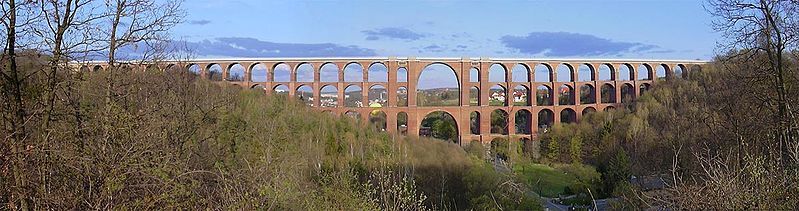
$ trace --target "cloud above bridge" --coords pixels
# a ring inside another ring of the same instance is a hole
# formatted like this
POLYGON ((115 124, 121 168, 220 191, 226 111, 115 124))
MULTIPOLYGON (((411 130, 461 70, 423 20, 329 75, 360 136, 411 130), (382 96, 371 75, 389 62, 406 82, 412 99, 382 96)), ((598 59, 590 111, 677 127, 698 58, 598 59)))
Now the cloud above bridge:
POLYGON ((187 42, 177 43, 177 45, 182 44, 196 53, 201 57, 335 57, 358 56, 376 56, 375 50, 352 45, 342 45, 330 43, 307 44, 305 43, 280 43, 264 41, 253 38, 237 37, 223 37, 210 40, 205 40, 197 42, 187 42))
POLYGON ((532 32, 523 36, 506 35, 500 38, 501 43, 507 47, 525 54, 547 56, 561 57, 609 55, 615 56, 630 53, 638 53, 658 51, 669 51, 655 45, 633 42, 626 42, 616 41, 587 34, 563 32, 532 32))
POLYGON ((367 36, 365 40, 378 40, 387 38, 390 39, 395 39, 411 41, 420 39, 426 37, 426 35, 409 30, 410 29, 391 27, 382 28, 369 30, 360 31, 367 36))

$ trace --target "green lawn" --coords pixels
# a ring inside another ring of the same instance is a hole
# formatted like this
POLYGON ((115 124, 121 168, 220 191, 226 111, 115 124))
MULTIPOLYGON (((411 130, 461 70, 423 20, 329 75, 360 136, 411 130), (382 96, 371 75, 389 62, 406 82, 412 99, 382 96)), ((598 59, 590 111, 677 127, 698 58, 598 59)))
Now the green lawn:
POLYGON ((518 164, 513 167, 514 172, 526 181, 534 191, 545 197, 554 197, 563 192, 564 188, 573 183, 577 182, 577 178, 573 175, 568 174, 560 169, 541 164, 518 164))

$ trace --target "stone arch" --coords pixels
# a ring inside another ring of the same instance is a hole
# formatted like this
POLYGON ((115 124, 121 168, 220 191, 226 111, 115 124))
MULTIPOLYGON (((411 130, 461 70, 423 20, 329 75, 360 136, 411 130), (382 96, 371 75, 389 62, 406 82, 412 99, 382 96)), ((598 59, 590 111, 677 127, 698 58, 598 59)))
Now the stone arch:
POLYGON ((408 125, 408 114, 404 112, 399 112, 397 115, 397 130, 400 135, 407 135, 408 125))
POLYGON ((469 95, 469 105, 472 106, 479 106, 480 104, 480 91, 479 87, 475 86, 473 86, 470 88, 469 95))
POLYGON ((221 65, 214 63, 213 64, 209 64, 209 66, 205 69, 209 70, 207 72, 207 78, 212 81, 222 81, 223 77, 223 69, 221 65))
POLYGON ((470 82, 479 82, 480 80, 480 73, 478 69, 474 67, 473 66, 470 70, 470 82))
POLYGON ((536 82, 553 82, 552 75, 552 69, 549 65, 545 64, 541 63, 543 64, 537 64, 534 68, 535 83, 536 82))
POLYGON ((515 117, 515 133, 518 134, 531 134, 532 130, 532 114, 529 110, 523 109, 521 109, 516 112, 515 117))
POLYGON ((252 65, 251 64, 250 69, 251 81, 256 82, 266 82, 269 80, 268 75, 268 70, 266 66, 266 65, 260 63, 256 63, 252 65))
POLYGON ((103 71, 105 69, 100 65, 95 65, 92 69, 93 72, 103 71))
POLYGON ((369 119, 369 123, 373 126, 375 130, 380 131, 386 131, 387 129, 387 117, 386 113, 380 110, 372 110, 374 111, 370 112, 369 119))
POLYGON ((600 91, 601 103, 616 103, 616 92, 615 88, 612 84, 606 83, 607 84, 603 84, 600 91))
POLYGON ((530 89, 526 86, 521 84, 514 87, 513 92, 510 96, 513 102, 513 105, 518 106, 529 106, 531 105, 530 94, 530 89))
POLYGON ((348 117, 354 119, 356 122, 360 122, 361 118, 361 116, 359 112, 353 110, 349 110, 342 114, 346 117, 348 117))
POLYGON ((369 89, 368 96, 369 106, 372 107, 377 107, 375 106, 383 107, 387 106, 388 100, 388 91, 383 85, 378 84, 371 86, 369 89))
POLYGON ((585 64, 581 64, 578 68, 578 75, 577 73, 578 80, 576 81, 585 82, 590 81, 594 81, 596 77, 594 75, 594 68, 590 64, 584 63, 585 64))
POLYGON ((610 112, 616 109, 614 108, 616 107, 610 106, 608 106, 604 108, 603 111, 606 112, 610 112))
POLYGON ((289 93, 289 87, 285 85, 281 84, 278 84, 274 86, 272 90, 273 90, 273 93, 281 95, 288 95, 289 93))
POLYGON ((431 137, 444 140, 450 141, 454 143, 458 143, 460 138, 459 135, 458 122, 453 115, 446 111, 436 110, 437 111, 432 111, 426 114, 419 124, 420 125, 419 136, 431 137))
POLYGON ((628 83, 624 83, 621 88, 621 103, 626 103, 630 102, 635 99, 635 94, 634 89, 632 85, 628 83))
POLYGON ((288 64, 284 63, 279 63, 275 65, 274 65, 272 69, 272 77, 274 82, 290 82, 291 80, 291 68, 288 64))
POLYGON ((445 63, 433 63, 423 68, 419 75, 419 80, 417 80, 416 93, 417 106, 423 107, 438 106, 460 106, 460 85, 458 76, 454 69, 445 63))
POLYGON ((561 64, 557 66, 557 82, 574 82, 575 80, 573 77, 573 72, 574 70, 572 66, 568 64, 564 63, 561 64))
POLYGON ((197 64, 191 64, 187 66, 187 68, 188 72, 198 76, 202 74, 202 68, 197 64))
POLYGON ((344 68, 344 81, 347 82, 363 82, 363 78, 364 70, 362 65, 356 62, 353 62, 346 64, 344 68))
POLYGON ((397 71, 397 82, 408 82, 408 76, 407 69, 403 67, 399 67, 397 71))
POLYGON ((645 92, 649 91, 650 87, 651 88, 650 84, 646 83, 643 83, 639 85, 639 95, 643 95, 645 92))
POLYGON ((595 104, 596 102, 595 89, 592 85, 588 84, 585 84, 580 87, 580 95, 579 100, 580 98, 580 104, 595 104))
POLYGON ((397 106, 402 107, 407 107, 408 105, 408 91, 406 87, 399 87, 397 90, 397 106))
POLYGON ((562 110, 560 114, 560 119, 561 123, 576 123, 577 119, 577 117, 576 113, 573 109, 569 108, 566 108, 562 110))
POLYGON ((314 82, 315 75, 314 72, 314 68, 312 64, 308 63, 302 63, 296 67, 295 74, 296 82, 314 82))
POLYGON ((633 70, 632 65, 624 63, 626 64, 622 64, 619 68, 619 80, 624 81, 629 81, 633 80, 634 76, 633 75, 633 70))
POLYGON ((264 85, 260 84, 255 84, 250 87, 250 88, 254 90, 265 91, 266 89, 266 87, 264 85))
POLYGON ((544 129, 544 132, 554 124, 554 113, 552 110, 548 109, 543 109, 539 111, 538 116, 538 127, 544 129))
POLYGON ((596 78, 600 81, 610 81, 615 80, 615 76, 613 67, 609 64, 608 64, 604 63, 606 64, 601 64, 598 69, 598 78, 596 78))
POLYGON ((489 89, 489 105, 492 106, 506 106, 508 105, 507 92, 506 88, 502 85, 496 84, 489 89))
POLYGON ((678 64, 674 67, 673 76, 675 78, 685 78, 686 75, 684 69, 685 71, 685 66, 682 64, 678 64))
POLYGON ((512 78, 512 82, 530 82, 530 76, 529 78, 530 73, 529 69, 526 65, 522 64, 517 64, 512 67, 511 72, 512 78))
POLYGON ((299 101, 303 102, 304 104, 312 107, 314 106, 313 87, 310 85, 300 85, 295 91, 295 95, 299 101))
POLYGON ((339 74, 339 68, 336 64, 328 62, 328 63, 323 64, 320 68, 320 82, 338 82, 340 81, 339 74))
POLYGON ((489 77, 489 82, 506 82, 508 81, 507 76, 507 71, 504 65, 496 63, 490 66, 488 75, 489 77))
POLYGON ((582 115, 583 116, 587 116, 588 114, 596 112, 596 109, 593 107, 587 107, 585 108, 584 108, 582 112, 581 111, 582 115))
POLYGON ((496 109, 491 112, 490 120, 491 126, 490 130, 491 134, 498 134, 507 135, 509 131, 508 130, 509 127, 508 122, 508 113, 504 110, 500 109, 496 109))
POLYGON ((665 79, 667 76, 669 69, 669 67, 668 66, 664 64, 659 64, 655 69, 655 75, 657 79, 665 79))
POLYGON ((363 98, 362 94, 362 89, 360 86, 352 84, 352 85, 347 86, 344 91, 344 103, 345 107, 364 107, 362 98, 363 98))
POLYGON ((559 97, 558 95, 559 100, 558 105, 574 105, 575 103, 575 94, 574 87, 573 89, 570 85, 564 84, 559 87, 559 97))
POLYGON ((320 107, 337 107, 339 103, 338 94, 338 90, 336 86, 334 85, 324 85, 320 90, 320 107))
POLYGON ((371 82, 388 82, 388 70, 385 64, 384 64, 380 62, 376 62, 371 64, 368 70, 368 76, 367 74, 368 80, 366 81, 371 82))
POLYGON ((553 89, 546 85, 541 85, 537 87, 536 92, 536 105, 541 106, 552 106, 553 104, 553 89))
POLYGON ((90 72, 90 68, 87 66, 82 66, 78 69, 79 71, 80 72, 84 73, 86 72, 90 72))
POLYGON ((480 125, 480 119, 481 117, 479 112, 478 111, 474 111, 470 113, 470 130, 471 134, 476 135, 477 135, 481 134, 480 125))
POLYGON ((229 81, 245 81, 246 73, 246 69, 242 65, 238 63, 234 63, 228 67, 228 71, 226 80, 229 81))
POLYGON ((637 70, 638 74, 638 80, 652 80, 653 78, 652 69, 650 65, 645 63, 644 63, 640 65, 639 65, 637 70))

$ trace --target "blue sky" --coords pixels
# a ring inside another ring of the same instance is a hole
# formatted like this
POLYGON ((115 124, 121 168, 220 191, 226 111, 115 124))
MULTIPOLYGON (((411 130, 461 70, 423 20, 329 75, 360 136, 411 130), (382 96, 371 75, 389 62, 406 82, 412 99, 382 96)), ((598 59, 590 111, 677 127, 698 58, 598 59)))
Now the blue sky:
POLYGON ((479 57, 590 58, 678 59, 711 59, 718 34, 710 28, 711 17, 706 13, 701 0, 680 0, 658 1, 652 0, 558 1, 298 1, 243 0, 186 0, 187 20, 172 31, 173 36, 188 43, 203 58, 238 57, 339 57, 358 56, 479 57))

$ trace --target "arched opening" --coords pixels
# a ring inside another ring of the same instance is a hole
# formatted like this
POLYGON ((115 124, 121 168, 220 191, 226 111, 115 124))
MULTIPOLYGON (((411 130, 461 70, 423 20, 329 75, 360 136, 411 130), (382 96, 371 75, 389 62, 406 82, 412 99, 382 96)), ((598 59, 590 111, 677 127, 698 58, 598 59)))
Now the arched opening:
POLYGON ((559 105, 574 105, 575 103, 574 94, 574 90, 571 86, 564 84, 559 89, 559 105))
POLYGON ((340 81, 339 76, 339 69, 337 65, 333 63, 326 63, 320 67, 320 81, 323 82, 336 82, 340 81))
POLYGON ((652 71, 649 65, 645 64, 641 64, 638 68, 638 80, 652 80, 652 71))
POLYGON ((489 105, 492 106, 507 106, 506 90, 503 86, 499 85, 495 85, 490 88, 489 93, 490 91, 489 101, 489 105))
POLYGON ((626 83, 624 84, 623 84, 620 91, 621 91, 621 97, 622 103, 626 103, 630 102, 635 99, 633 86, 627 83, 626 83))
POLYGON ((360 122, 361 118, 361 115, 356 111, 350 111, 352 110, 345 112, 344 115, 349 118, 356 120, 356 122, 360 122))
POLYGON ((278 82, 289 82, 291 79, 291 70, 290 66, 284 63, 281 63, 274 66, 273 71, 273 81, 278 82))
POLYGON ((614 80, 615 77, 613 73, 613 68, 608 64, 603 64, 599 66, 598 71, 598 80, 603 81, 609 81, 614 80))
POLYGON ((534 71, 535 82, 552 82, 552 72, 551 68, 547 65, 543 64, 539 64, 535 66, 534 71))
POLYGON ((679 64, 674 67, 674 78, 685 78, 684 69, 685 69, 684 65, 680 64, 679 64))
POLYGON ((479 88, 475 86, 474 86, 470 88, 469 95, 470 96, 469 103, 470 106, 479 106, 480 104, 480 95, 479 88))
POLYGON ((501 109, 497 109, 493 111, 492 112, 490 117, 491 123, 491 128, 490 132, 493 134, 498 134, 507 135, 508 133, 508 113, 505 111, 501 109))
POLYGON ((639 95, 643 95, 645 93, 650 89, 650 85, 648 83, 644 83, 639 86, 639 95))
POLYGON ((437 63, 429 65, 423 69, 419 77, 416 94, 417 100, 417 106, 423 107, 438 106, 456 106, 460 105, 460 88, 457 76, 454 70, 450 67, 444 64, 437 63))
POLYGON ((202 71, 201 67, 199 65, 195 64, 192 64, 187 67, 188 72, 198 76, 201 75, 202 71))
POLYGON ((506 82, 507 80, 507 74, 506 70, 504 66, 500 64, 492 64, 489 69, 489 82, 506 82))
POLYGON ((574 81, 573 74, 573 69, 570 65, 566 64, 560 64, 557 68, 557 82, 572 82, 574 81))
POLYGON ((434 111, 425 116, 422 122, 419 133, 420 136, 431 137, 452 142, 457 143, 459 139, 458 134, 457 127, 457 123, 452 115, 446 112, 442 111, 434 111))
POLYGON ((591 65, 587 64, 581 64, 578 68, 578 81, 584 82, 589 81, 593 81, 595 77, 594 76, 593 68, 591 65))
POLYGON ((542 109, 538 114, 538 127, 543 130, 539 130, 542 132, 546 132, 548 128, 551 128, 554 122, 554 112, 548 109, 542 109))
POLYGON ((347 82, 363 82, 363 67, 358 63, 353 62, 346 65, 344 69, 344 81, 347 82))
POLYGON ((693 76, 702 72, 702 69, 700 65, 692 65, 688 73, 687 75, 686 73, 686 78, 692 78, 693 76))
POLYGON ((511 74, 512 76, 512 81, 515 82, 530 82, 529 74, 530 74, 528 67, 522 64, 517 64, 513 66, 511 74))
POLYGON ((472 67, 470 70, 470 82, 479 82, 480 77, 479 70, 476 68, 472 67))
POLYGON ((93 70, 93 72, 103 71, 105 69, 101 66, 99 65, 95 65, 97 66, 94 66, 92 70, 93 70))
POLYGON ((368 72, 368 81, 371 82, 388 82, 388 71, 386 66, 382 63, 377 62, 379 63, 374 63, 370 65, 368 72))
POLYGON ((362 89, 360 86, 355 85, 351 85, 347 87, 346 86, 344 95, 345 107, 363 107, 363 99, 362 101, 363 96, 362 89))
POLYGON ((250 89, 260 91, 262 92, 266 90, 266 87, 260 84, 256 84, 250 87, 252 88, 250 89))
POLYGON ((400 135, 407 135, 408 125, 408 117, 407 113, 403 112, 399 112, 397 115, 397 131, 398 131, 400 135))
POLYGON ((517 85, 514 89, 512 96, 513 101, 513 105, 518 106, 530 106, 531 104, 530 97, 530 91, 527 86, 521 85, 517 85))
POLYGON ((273 88, 273 92, 274 94, 287 96, 289 93, 289 87, 281 84, 282 85, 277 85, 274 87, 273 88))
POLYGON ((536 94, 537 105, 540 106, 552 106, 553 104, 553 90, 548 86, 545 85, 541 85, 537 87, 536 94))
POLYGON ((408 78, 407 69, 403 67, 399 68, 398 67, 397 74, 397 82, 408 82, 408 78))
POLYGON ((296 73, 295 77, 296 77, 297 82, 314 82, 314 70, 312 65, 308 63, 303 63, 298 66, 297 65, 296 73))
POLYGON ((592 113, 596 112, 596 109, 592 107, 588 107, 584 109, 583 108, 582 115, 584 117, 592 113))
POLYGON ((369 106, 372 107, 385 107, 387 104, 388 99, 387 90, 384 86, 380 85, 375 85, 371 87, 370 88, 368 94, 369 106))
POLYGON ((508 140, 504 138, 496 138, 491 141, 491 148, 490 152, 492 152, 492 158, 494 161, 501 162, 507 162, 508 158, 509 158, 508 154, 510 149, 508 140))
POLYGON ((570 108, 566 108, 561 111, 560 117, 561 123, 575 123, 576 121, 576 112, 570 108))
POLYGON ((622 64, 619 68, 619 80, 624 81, 629 81, 633 79, 633 69, 631 65, 627 64, 622 64))
POLYGON ((254 82, 267 82, 268 80, 268 71, 266 65, 261 64, 257 63, 250 68, 251 74, 251 80, 254 82))
POLYGON ((402 107, 407 107, 408 105, 408 93, 407 88, 403 87, 399 87, 397 91, 397 106, 402 107))
POLYGON ((470 130, 471 134, 478 135, 480 134, 480 113, 476 111, 474 111, 470 113, 470 130))
POLYGON ((657 66, 655 70, 655 74, 658 80, 659 79, 665 79, 667 75, 668 68, 669 67, 664 64, 661 64, 657 66))
POLYGON ((244 81, 246 73, 245 69, 242 65, 238 64, 234 64, 230 66, 229 65, 228 74, 226 80, 229 81, 244 81))
POLYGON ((612 106, 609 106, 604 109, 602 110, 605 112, 611 112, 615 110, 616 109, 612 106))
POLYGON ((309 85, 303 85, 299 87, 298 87, 295 94, 298 100, 309 106, 314 107, 313 88, 309 85))
POLYGON ((595 90, 593 86, 588 84, 585 84, 580 87, 580 104, 595 104, 596 102, 595 90))
POLYGON ((531 112, 525 109, 520 109, 522 110, 517 111, 515 115, 515 133, 518 134, 531 134, 532 128, 532 116, 531 112))
POLYGON ((320 106, 323 107, 337 107, 338 105, 338 92, 337 88, 333 85, 327 85, 322 87, 320 91, 320 106))
POLYGON ((603 84, 601 88, 601 103, 616 103, 616 92, 614 87, 610 84, 603 84))
POLYGON ((209 80, 214 81, 222 81, 223 77, 223 71, 222 67, 218 64, 212 64, 207 68, 208 72, 208 74, 207 76, 209 80))
POLYGON ((373 110, 370 114, 369 119, 370 125, 377 131, 386 131, 387 126, 387 122, 386 113, 380 110, 373 110))

